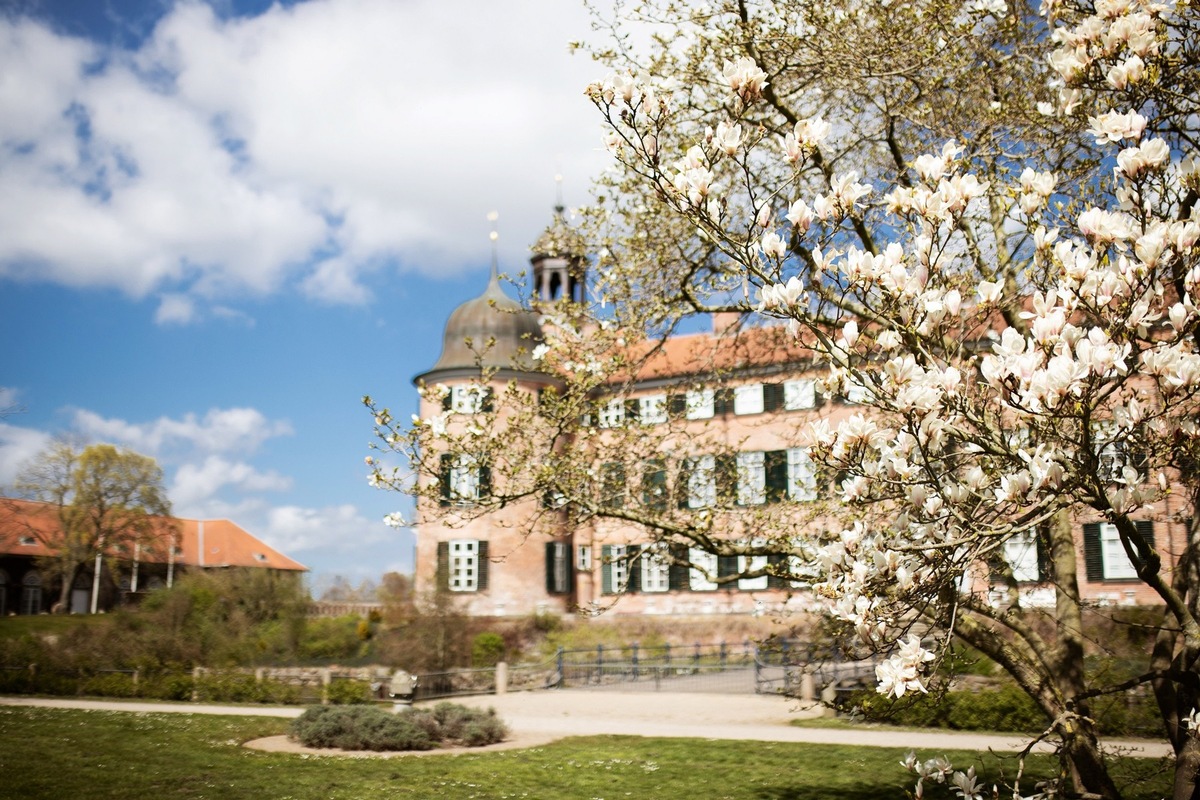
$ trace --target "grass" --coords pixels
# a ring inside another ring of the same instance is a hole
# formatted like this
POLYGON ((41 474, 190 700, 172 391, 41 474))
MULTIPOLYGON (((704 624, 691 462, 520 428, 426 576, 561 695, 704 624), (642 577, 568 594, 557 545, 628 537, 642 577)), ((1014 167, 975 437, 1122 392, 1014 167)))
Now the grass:
MULTIPOLYGON (((122 798, 256 800, 290 798, 344 800, 364 798, 443 798, 571 800, 655 797, 664 800, 790 800, 902 798, 912 784, 898 763, 908 748, 884 749, 797 744, 601 736, 572 738, 538 748, 488 753, 375 760, 259 753, 240 746, 251 738, 284 733, 289 721, 282 719, 0 707, 0 766, 4 796, 30 798, 122 798)), ((1121 766, 1150 775, 1153 781, 1126 795, 1129 800, 1147 800, 1167 794, 1168 785, 1159 763, 1129 761, 1121 766)), ((988 757, 989 779, 1013 773, 1014 762, 988 757)), ((979 757, 973 753, 948 754, 964 766, 979 757)), ((1050 769, 1048 760, 1038 759, 1037 769, 1050 769)))
POLYGON ((106 615, 59 615, 41 614, 39 615, 15 615, 0 617, 0 639, 18 639, 28 635, 39 637, 50 635, 60 635, 81 626, 102 626, 106 621, 106 615))

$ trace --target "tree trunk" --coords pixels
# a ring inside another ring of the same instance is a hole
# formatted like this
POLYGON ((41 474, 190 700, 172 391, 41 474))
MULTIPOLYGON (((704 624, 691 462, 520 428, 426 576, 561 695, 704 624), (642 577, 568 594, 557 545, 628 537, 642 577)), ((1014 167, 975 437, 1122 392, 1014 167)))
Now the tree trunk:
POLYGON ((1200 800, 1200 739, 1195 735, 1190 735, 1181 749, 1177 750, 1174 779, 1171 800, 1200 800))
POLYGON ((1063 756, 1069 766, 1075 790, 1113 800, 1120 799, 1120 793, 1108 772, 1086 702, 1077 699, 1087 690, 1082 610, 1078 581, 1078 559, 1070 516, 1064 509, 1048 522, 1048 534, 1056 595, 1055 615, 1057 644, 1050 660, 1053 686, 1063 710, 1072 713, 1056 726, 1063 739, 1063 756))
POLYGON ((76 578, 82 567, 82 563, 63 562, 59 571, 61 580, 59 590, 59 600, 52 608, 53 613, 70 614, 70 596, 76 578))

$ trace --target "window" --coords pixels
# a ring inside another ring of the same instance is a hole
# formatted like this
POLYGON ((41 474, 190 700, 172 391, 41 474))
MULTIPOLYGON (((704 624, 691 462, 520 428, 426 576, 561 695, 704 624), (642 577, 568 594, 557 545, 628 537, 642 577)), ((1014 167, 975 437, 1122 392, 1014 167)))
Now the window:
POLYGON ((737 483, 737 504, 744 506, 762 504, 766 502, 766 480, 765 453, 759 451, 738 453, 736 459, 737 483))
POLYGON ((473 385, 457 385, 450 388, 449 393, 443 398, 443 409, 454 413, 471 414, 492 410, 493 390, 489 387, 473 385))
POLYGON ((640 587, 643 592, 667 592, 670 588, 670 564, 667 558, 660 553, 648 549, 644 552, 639 560, 641 573, 640 578, 640 587))
POLYGON ((693 566, 689 567, 689 588, 693 591, 710 591, 715 590, 719 587, 715 580, 718 574, 718 555, 695 548, 690 548, 688 552, 689 563, 693 566))
POLYGON ((666 460, 662 459, 650 459, 643 462, 642 473, 642 496, 643 504, 646 508, 656 511, 665 511, 668 503, 668 494, 666 460))
POLYGON ((476 540, 459 539, 448 541, 448 589, 453 592, 474 592, 480 590, 480 542, 476 540))
POLYGON ((602 549, 603 562, 602 567, 602 593, 607 594, 621 593, 630 589, 630 577, 627 547, 623 545, 605 545, 602 549))
POLYGON ((605 508, 612 509, 624 508, 626 493, 626 477, 624 464, 617 462, 610 462, 601 465, 601 490, 600 505, 605 508))
POLYGON ((599 428, 609 428, 618 427, 624 422, 625 416, 625 401, 619 398, 612 398, 602 403, 599 408, 598 419, 599 428))
POLYGON ((638 416, 641 422, 648 424, 660 424, 668 421, 668 413, 667 398, 665 394, 656 394, 638 398, 638 416))
POLYGON ((576 566, 579 571, 586 572, 592 570, 592 547, 589 545, 578 545, 576 555, 576 566))
POLYGON ((704 455, 685 459, 684 468, 686 479, 686 501, 687 507, 692 509, 714 507, 717 501, 716 459, 714 455, 704 455))
POLYGON ((783 385, 784 396, 783 405, 785 411, 811 409, 817 407, 816 381, 812 379, 787 380, 783 385))
POLYGON ((759 383, 735 387, 733 391, 733 410, 736 415, 757 414, 764 412, 764 402, 763 385, 759 383))
POLYGON ((1037 539, 1033 530, 1026 530, 1016 534, 1005 541, 1003 550, 1005 560, 1011 569, 1014 579, 1019 582, 1036 582, 1040 580, 1040 574, 1037 539))
POLYGON ((546 542, 546 589, 549 594, 567 594, 571 592, 573 587, 570 553, 570 545, 566 542, 546 542))
POLYGON ((787 491, 789 499, 799 502, 811 502, 816 500, 818 496, 817 470, 807 448, 789 448, 787 452, 787 491))
POLYGON ((490 469, 485 465, 481 465, 474 456, 467 454, 448 454, 441 455, 441 490, 442 504, 470 504, 488 496, 490 492, 490 469))
POLYGON ((710 387, 704 389, 688 390, 686 396, 685 417, 690 420, 706 419, 714 417, 715 393, 710 387))
POLYGON ((1113 482, 1123 479, 1124 468, 1129 467, 1137 470, 1139 465, 1131 454, 1128 440, 1121 437, 1120 429, 1112 422, 1106 421, 1094 424, 1092 429, 1093 445, 1098 458, 1098 475, 1102 481, 1113 482))
MULTIPOLYGON (((1113 580, 1137 580, 1136 570, 1126 553, 1115 524, 1107 523, 1084 524, 1084 554, 1087 577, 1089 581, 1113 580)), ((1136 521, 1136 534, 1152 547, 1154 544, 1153 521, 1136 521)))
POLYGON ((848 404, 862 404, 870 399, 870 393, 866 386, 858 382, 853 377, 849 377, 845 383, 844 402, 848 404))
POLYGON ((22 546, 32 546, 36 545, 36 539, 32 536, 25 535, 27 536, 21 536, 18 543, 22 546))
MULTIPOLYGON (((766 570, 770 559, 765 555, 738 555, 738 572, 756 572, 760 570, 766 570)), ((738 589, 745 591, 761 591, 768 588, 770 584, 770 576, 762 575, 755 578, 738 578, 738 589)), ((750 544, 755 547, 763 547, 763 541, 755 541, 750 544)))

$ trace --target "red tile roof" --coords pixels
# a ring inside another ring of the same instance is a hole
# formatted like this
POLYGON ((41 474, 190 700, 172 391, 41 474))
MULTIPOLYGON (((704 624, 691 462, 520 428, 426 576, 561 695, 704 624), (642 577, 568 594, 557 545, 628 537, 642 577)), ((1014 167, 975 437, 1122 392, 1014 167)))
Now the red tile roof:
MULTIPOLYGON (((253 567, 279 570, 306 571, 307 567, 277 551, 229 520, 201 520, 155 517, 151 541, 140 548, 139 557, 141 561, 165 563, 169 560, 168 543, 174 540, 176 549, 174 561, 177 565, 208 568, 225 567, 253 567)), ((53 542, 59 535, 59 523, 52 504, 5 498, 0 500, 0 554, 39 556, 53 555, 44 542, 53 542)), ((128 558, 128 553, 117 553, 128 558)))

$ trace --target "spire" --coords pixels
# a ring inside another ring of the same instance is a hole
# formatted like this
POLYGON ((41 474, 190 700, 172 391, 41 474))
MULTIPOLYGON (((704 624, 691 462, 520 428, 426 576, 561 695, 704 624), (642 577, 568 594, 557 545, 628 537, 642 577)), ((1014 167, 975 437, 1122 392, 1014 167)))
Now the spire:
POLYGON ((495 210, 488 213, 487 218, 491 224, 491 229, 489 236, 491 243, 491 263, 490 268, 489 289, 493 283, 498 284, 498 239, 499 237, 496 224, 499 214, 495 210))
POLYGON ((560 218, 564 218, 565 208, 563 200, 563 177, 561 173, 555 174, 556 188, 556 203, 554 209, 556 215, 560 218))

